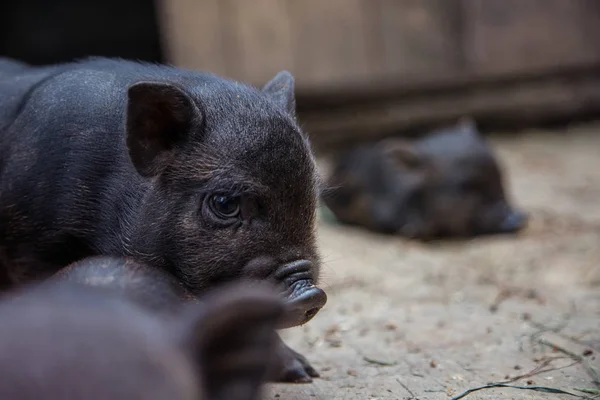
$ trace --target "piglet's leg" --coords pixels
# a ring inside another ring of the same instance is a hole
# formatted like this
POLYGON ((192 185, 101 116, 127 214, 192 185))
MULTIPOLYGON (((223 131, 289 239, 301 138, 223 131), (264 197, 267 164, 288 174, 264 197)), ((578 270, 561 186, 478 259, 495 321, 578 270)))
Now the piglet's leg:
POLYGON ((279 336, 277 347, 272 365, 267 379, 271 382, 302 383, 308 383, 312 382, 312 378, 319 377, 319 373, 312 367, 304 356, 296 352, 286 345, 279 336))

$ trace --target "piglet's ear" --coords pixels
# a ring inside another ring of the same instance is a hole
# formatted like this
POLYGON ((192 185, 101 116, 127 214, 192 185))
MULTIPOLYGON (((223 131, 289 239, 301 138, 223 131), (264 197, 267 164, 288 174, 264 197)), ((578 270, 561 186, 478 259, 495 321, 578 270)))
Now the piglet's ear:
POLYGON ((146 178, 157 175, 169 162, 177 145, 184 141, 193 122, 201 117, 200 112, 190 97, 179 88, 168 83, 146 82, 140 82, 129 87, 126 122, 126 141, 130 158, 138 173, 146 178))
POLYGON ((422 167, 424 160, 413 145, 407 141, 398 139, 387 139, 380 143, 383 149, 384 157, 391 161, 400 168, 406 170, 412 170, 422 167))
POLYGON ((476 122, 472 117, 467 116, 463 116, 458 120, 457 125, 458 129, 465 134, 474 136, 475 137, 480 137, 476 122))
POLYGON ((263 88, 263 93, 267 94, 277 103, 287 111, 292 114, 295 114, 296 107, 294 89, 295 91, 295 81, 293 75, 287 71, 281 71, 269 82, 263 88))
POLYGON ((258 398, 263 384, 266 380, 269 364, 273 359, 278 338, 275 329, 284 309, 283 304, 270 286, 247 286, 239 283, 224 286, 202 297, 201 314, 196 313, 183 336, 184 350, 187 354, 194 354, 206 398, 212 399, 253 400, 258 398))

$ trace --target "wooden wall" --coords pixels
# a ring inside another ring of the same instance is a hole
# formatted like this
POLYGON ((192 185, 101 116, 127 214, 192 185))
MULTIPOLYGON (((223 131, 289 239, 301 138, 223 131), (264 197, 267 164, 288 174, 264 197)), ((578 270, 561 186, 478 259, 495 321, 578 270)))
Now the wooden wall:
POLYGON ((573 101, 595 109, 597 103, 595 70, 600 64, 600 1, 596 0, 159 0, 167 58, 179 66, 213 72, 260 86, 281 70, 288 69, 296 76, 299 107, 317 140, 342 140, 345 135, 356 136, 360 130, 365 137, 386 135, 418 121, 454 118, 462 114, 494 114, 494 110, 514 109, 534 113, 536 105, 553 111, 564 106, 573 111, 573 101), (498 89, 483 89, 491 82, 504 82, 505 93, 498 89), (484 110, 477 109, 480 91, 487 91, 484 110), (545 88, 538 81, 541 76, 553 76, 554 82, 545 88), (369 115, 369 106, 386 110, 375 117, 369 115), (411 101, 415 97, 421 100, 419 105, 411 101), (352 120, 352 125, 339 119, 352 120), (427 103, 436 104, 428 110, 427 103))

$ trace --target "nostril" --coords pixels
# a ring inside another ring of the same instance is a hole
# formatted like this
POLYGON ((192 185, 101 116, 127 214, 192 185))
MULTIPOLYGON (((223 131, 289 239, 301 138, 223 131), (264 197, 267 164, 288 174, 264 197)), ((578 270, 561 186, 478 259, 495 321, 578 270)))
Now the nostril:
POLYGON ((319 311, 321 309, 316 307, 309 310, 305 313, 305 315, 307 319, 312 319, 310 318, 314 317, 319 311))
POLYGON ((303 324, 312 319, 323 308, 327 301, 327 296, 323 290, 315 286, 304 287, 300 292, 294 292, 293 297, 289 298, 285 305, 288 309, 285 319, 281 325, 281 329, 303 324))

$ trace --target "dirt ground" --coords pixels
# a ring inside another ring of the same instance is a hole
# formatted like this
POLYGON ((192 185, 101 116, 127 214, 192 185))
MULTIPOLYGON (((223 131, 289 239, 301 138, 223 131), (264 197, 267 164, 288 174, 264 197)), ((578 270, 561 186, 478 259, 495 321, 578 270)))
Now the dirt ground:
MULTIPOLYGON (((327 306, 308 325, 284 331, 283 336, 292 347, 304 354, 321 373, 322 377, 307 385, 270 385, 267 397, 271 399, 449 399, 471 388, 494 382, 506 381, 537 369, 543 372, 509 383, 516 386, 557 388, 578 395, 586 395, 576 389, 600 389, 594 382, 594 370, 600 370, 600 173, 600 125, 588 125, 557 132, 529 132, 517 137, 495 136, 492 141, 507 172, 507 185, 515 203, 531 215, 529 227, 518 236, 485 238, 461 242, 429 245, 374 234, 321 221, 319 238, 325 262, 322 282, 330 297, 327 306), (582 356, 585 362, 573 361, 582 356)), ((466 399, 566 399, 574 396, 508 388, 494 388, 469 394, 466 399)))

